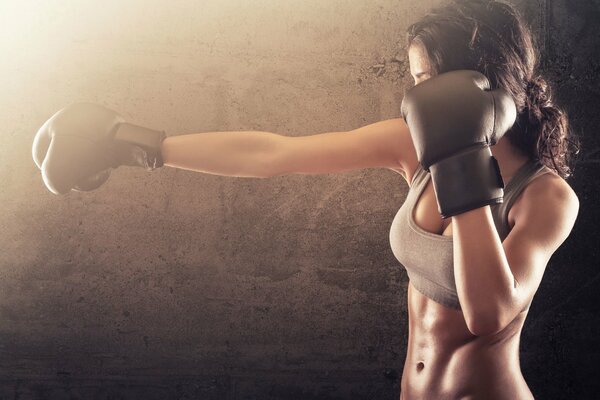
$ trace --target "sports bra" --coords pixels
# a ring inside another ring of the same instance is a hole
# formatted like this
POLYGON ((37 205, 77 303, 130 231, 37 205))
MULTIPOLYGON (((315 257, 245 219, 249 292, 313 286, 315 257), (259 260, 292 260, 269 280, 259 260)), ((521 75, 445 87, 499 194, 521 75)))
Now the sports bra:
MULTIPOLYGON (((430 173, 425 171, 419 163, 412 180, 405 201, 395 216, 391 226, 389 238, 392 251, 394 255, 407 272, 409 280, 413 287, 427 297, 438 303, 454 309, 461 309, 455 283, 453 264, 453 236, 445 236, 426 231, 417 225, 414 219, 414 207, 430 178, 430 173)), ((515 173, 504 189, 504 202, 490 206, 497 231, 501 240, 505 239, 511 229, 508 222, 508 213, 518 196, 531 180, 551 170, 536 159, 532 159, 520 167, 515 173)), ((530 303, 525 309, 529 309, 530 303)))

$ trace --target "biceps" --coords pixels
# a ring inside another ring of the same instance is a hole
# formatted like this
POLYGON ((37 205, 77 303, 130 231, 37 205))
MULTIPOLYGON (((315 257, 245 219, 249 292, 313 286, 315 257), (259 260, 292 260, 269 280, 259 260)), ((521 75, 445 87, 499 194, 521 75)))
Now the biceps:
POLYGON ((512 304, 513 310, 509 317, 511 321, 516 314, 525 310, 529 305, 538 289, 545 271, 548 262, 548 258, 545 252, 525 240, 519 240, 518 235, 514 235, 511 239, 510 234, 503 243, 508 263, 514 278, 513 302, 512 304))
POLYGON ((503 243, 508 263, 514 276, 517 289, 522 297, 522 302, 528 302, 536 291, 540 283, 549 259, 549 255, 546 250, 525 239, 519 240, 515 237, 511 238, 507 238, 503 243))
POLYGON ((292 137, 287 137, 282 146, 278 163, 281 174, 295 173, 306 174, 331 173, 366 168, 387 168, 402 169, 406 159, 410 159, 410 155, 414 153, 414 148, 406 125, 402 119, 392 119, 379 122, 346 132, 331 132, 308 136, 292 137))
POLYGON ((560 245, 562 241, 556 239, 557 234, 549 224, 536 224, 531 222, 527 225, 515 226, 503 243, 506 256, 517 286, 518 300, 520 307, 524 307, 531 301, 537 290, 540 284, 546 268, 552 255, 560 245))

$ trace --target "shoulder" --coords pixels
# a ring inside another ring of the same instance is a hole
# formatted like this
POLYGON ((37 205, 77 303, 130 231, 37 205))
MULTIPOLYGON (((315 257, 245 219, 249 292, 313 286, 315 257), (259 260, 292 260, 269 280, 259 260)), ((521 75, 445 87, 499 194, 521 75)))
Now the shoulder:
POLYGON ((579 200, 575 192, 565 180, 553 171, 549 171, 532 180, 524 189, 512 208, 512 215, 515 225, 524 223, 542 226, 549 228, 550 224, 554 227, 550 230, 561 236, 566 233, 568 235, 576 219, 579 209, 579 200))
POLYGON ((553 171, 549 171, 532 180, 523 190, 522 195, 522 202, 531 206, 545 206, 537 202, 544 199, 544 202, 554 206, 558 205, 571 207, 579 205, 579 200, 575 192, 565 180, 553 171))

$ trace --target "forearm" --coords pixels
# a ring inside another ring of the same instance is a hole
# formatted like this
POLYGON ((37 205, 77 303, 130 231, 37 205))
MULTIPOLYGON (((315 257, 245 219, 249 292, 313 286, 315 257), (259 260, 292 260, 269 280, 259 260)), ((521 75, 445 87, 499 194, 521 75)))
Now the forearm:
POLYGON ((511 313, 514 308, 511 303, 515 300, 516 283, 515 278, 509 266, 502 244, 495 227, 490 207, 485 206, 452 217, 454 241, 454 267, 457 290, 467 322, 472 330, 484 332, 502 326, 514 317, 511 313))
POLYGON ((284 137, 273 133, 257 131, 230 131, 226 132, 210 132, 189 134, 167 137, 162 143, 161 152, 165 165, 178 168, 218 175, 241 177, 251 177, 264 178, 276 175, 274 164, 275 157, 284 137))

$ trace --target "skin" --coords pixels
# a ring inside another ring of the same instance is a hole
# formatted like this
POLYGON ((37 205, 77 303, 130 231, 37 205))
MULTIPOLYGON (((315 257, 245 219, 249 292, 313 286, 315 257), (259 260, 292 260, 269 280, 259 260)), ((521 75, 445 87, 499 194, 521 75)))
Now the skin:
MULTIPOLYGON (((571 187, 557 174, 550 172, 537 177, 526 186, 510 210, 507 219, 512 229, 504 241, 500 241, 488 205, 444 220, 439 215, 434 191, 430 182, 417 202, 413 216, 417 225, 429 232, 453 237, 454 269, 458 296, 463 310, 450 309, 425 297, 409 284, 408 289, 409 332, 407 354, 401 382, 401 400, 426 399, 511 399, 533 399, 532 394, 522 376, 519 364, 519 338, 528 311, 526 307, 537 291, 549 259, 569 235, 578 214, 579 202, 571 187)), ((163 141, 161 151, 166 166, 225 176, 266 178, 291 174, 326 174, 366 168, 386 168, 398 173, 410 184, 418 164, 417 158, 408 127, 401 117, 378 122, 349 131, 290 137, 267 132, 250 131, 238 132, 211 132, 170 136, 163 141)), ((497 160, 506 185, 515 173, 528 160, 503 137, 490 149, 497 160)), ((416 44, 409 47, 410 68, 416 84, 434 76, 424 50, 416 44)))

